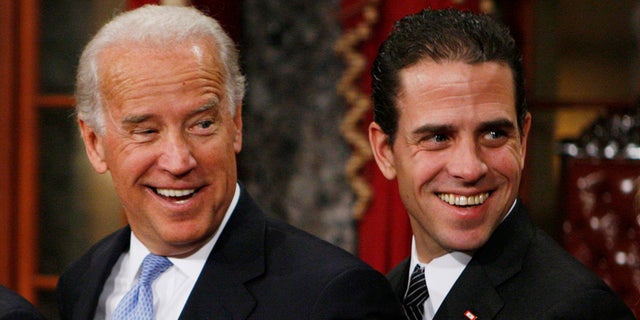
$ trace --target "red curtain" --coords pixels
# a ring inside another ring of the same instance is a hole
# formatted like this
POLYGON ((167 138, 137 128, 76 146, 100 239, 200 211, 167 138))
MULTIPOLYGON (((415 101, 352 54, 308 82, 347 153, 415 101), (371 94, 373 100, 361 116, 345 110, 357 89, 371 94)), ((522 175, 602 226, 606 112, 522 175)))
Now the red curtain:
MULTIPOLYGON (((370 184, 373 193, 367 209, 360 218, 358 225, 358 254, 360 258, 382 273, 386 273, 394 266, 409 255, 412 234, 407 215, 398 193, 396 181, 388 181, 382 174, 372 159, 363 167, 363 174, 370 184)), ((390 31, 394 22, 406 15, 417 12, 428 7, 434 9, 451 8, 478 11, 479 0, 432 0, 410 1, 380 0, 378 6, 378 21, 372 26, 369 38, 359 45, 358 51, 366 57, 367 66, 359 79, 359 85, 363 93, 369 96, 371 92, 371 79, 370 70, 378 48, 390 31)), ((354 27, 363 19, 362 15, 358 14, 358 10, 371 2, 366 0, 343 0, 341 6, 343 21, 344 33, 354 27)), ((372 119, 372 114, 368 113, 362 123, 362 132, 366 134, 368 125, 372 119)))
POLYGON ((159 2, 159 0, 128 0, 128 8, 131 9, 136 8, 142 6, 146 4, 158 4, 159 2))
MULTIPOLYGON (((241 16, 242 0, 192 0, 188 2, 193 6, 199 9, 210 16, 216 19, 237 45, 240 43, 241 29, 241 16)), ((148 4, 159 4, 161 0, 128 0, 128 8, 133 9, 148 4)))

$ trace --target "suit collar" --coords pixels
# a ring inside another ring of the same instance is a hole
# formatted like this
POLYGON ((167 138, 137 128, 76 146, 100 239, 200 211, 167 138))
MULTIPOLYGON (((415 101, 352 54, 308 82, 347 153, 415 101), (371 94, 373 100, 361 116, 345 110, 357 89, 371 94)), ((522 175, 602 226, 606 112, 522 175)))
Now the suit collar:
POLYGON ((387 278, 391 285, 394 292, 400 301, 403 301, 405 292, 406 292, 408 283, 409 275, 410 257, 402 261, 387 274, 387 278))
POLYGON ((512 213, 503 221, 483 247, 475 253, 473 260, 483 266, 492 284, 496 287, 510 278, 522 269, 522 265, 529 245, 535 232, 535 228, 533 224, 530 220, 519 199, 518 202, 512 213))
POLYGON ((492 319, 502 308, 504 303, 496 288, 519 272, 522 268, 525 254, 534 234, 534 228, 519 200, 510 216, 502 222, 484 246, 475 253, 472 260, 456 282, 436 314, 434 319, 465 319, 464 313, 470 311, 480 319, 492 319))
POLYGON ((93 318, 96 310, 98 301, 104 285, 121 253, 128 250, 131 231, 128 226, 121 229, 103 240, 104 244, 103 246, 98 245, 96 250, 92 256, 87 272, 79 279, 78 283, 82 283, 84 287, 83 291, 85 294, 80 295, 77 305, 74 311, 73 319, 89 319, 93 318))
POLYGON ((489 282, 481 266, 469 264, 467 267, 437 311, 434 320, 447 319, 464 319, 465 312, 470 312, 475 315, 480 319, 493 319, 498 312, 502 309, 504 303, 495 288, 489 282))
POLYGON ((266 221, 262 212, 243 187, 241 193, 239 201, 231 217, 209 256, 200 276, 181 314, 180 319, 204 319, 213 314, 231 319, 245 319, 257 304, 245 284, 249 281, 263 274, 265 267, 265 237, 266 221))

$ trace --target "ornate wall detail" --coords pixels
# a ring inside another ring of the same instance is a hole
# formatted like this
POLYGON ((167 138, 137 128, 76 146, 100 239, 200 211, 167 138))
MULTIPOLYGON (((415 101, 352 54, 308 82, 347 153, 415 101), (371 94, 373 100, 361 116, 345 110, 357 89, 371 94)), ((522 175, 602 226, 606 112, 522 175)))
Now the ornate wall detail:
POLYGON ((351 209, 355 197, 348 183, 343 167, 349 157, 350 149, 340 133, 339 124, 344 116, 344 101, 337 94, 335 86, 344 68, 333 47, 341 32, 338 16, 341 1, 291 0, 244 0, 243 5, 243 19, 241 52, 248 81, 248 89, 243 112, 244 127, 243 148, 239 158, 240 179, 258 202, 269 214, 283 219, 326 240, 353 252, 355 248, 355 232, 351 209))
POLYGON ((346 30, 336 43, 335 50, 342 57, 346 64, 346 68, 337 86, 338 93, 345 98, 350 108, 344 118, 341 125, 341 131, 345 139, 353 148, 353 152, 346 165, 346 173, 352 188, 356 194, 357 198, 353 208, 354 216, 357 220, 363 215, 369 203, 372 193, 371 187, 368 182, 361 174, 362 169, 372 156, 367 136, 363 133, 361 122, 366 114, 371 109, 372 103, 370 96, 361 91, 359 84, 360 77, 367 67, 366 57, 356 47, 371 36, 371 28, 379 19, 379 0, 370 0, 357 3, 356 12, 362 16, 361 21, 351 29, 346 30))
POLYGON ((559 153, 566 156, 578 158, 623 159, 627 159, 640 160, 640 107, 619 113, 611 112, 598 118, 576 139, 565 140, 560 143, 559 153))
POLYGON ((637 302, 640 295, 640 246, 637 239, 640 233, 640 110, 636 108, 622 112, 611 112, 597 119, 577 139, 564 141, 560 145, 559 151, 562 156, 561 201, 560 206, 567 218, 563 224, 564 245, 567 250, 607 282, 615 292, 623 298, 636 314, 640 316, 640 306, 637 302))

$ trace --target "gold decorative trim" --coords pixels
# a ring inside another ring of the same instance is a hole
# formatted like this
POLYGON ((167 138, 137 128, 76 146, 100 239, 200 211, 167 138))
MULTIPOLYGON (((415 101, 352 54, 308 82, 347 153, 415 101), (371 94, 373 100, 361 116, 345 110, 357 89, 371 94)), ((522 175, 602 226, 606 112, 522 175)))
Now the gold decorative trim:
POLYGON ((496 5, 494 0, 480 0, 479 3, 479 11, 482 13, 491 15, 496 13, 496 5))
POLYGON ((353 209, 353 214, 356 219, 360 219, 364 214, 369 204, 372 194, 372 189, 369 183, 362 175, 362 170, 365 164, 372 159, 372 155, 368 138, 362 131, 361 122, 366 114, 371 109, 372 103, 370 96, 364 93, 359 86, 359 79, 368 66, 366 57, 358 51, 358 45, 371 37, 371 28, 379 21, 379 8, 380 0, 365 0, 358 3, 355 8, 362 17, 361 21, 354 27, 344 31, 335 44, 335 52, 342 57, 346 64, 346 68, 337 85, 337 93, 344 97, 349 108, 341 124, 341 132, 346 141, 353 147, 353 151, 346 165, 345 169, 348 180, 357 197, 353 209))

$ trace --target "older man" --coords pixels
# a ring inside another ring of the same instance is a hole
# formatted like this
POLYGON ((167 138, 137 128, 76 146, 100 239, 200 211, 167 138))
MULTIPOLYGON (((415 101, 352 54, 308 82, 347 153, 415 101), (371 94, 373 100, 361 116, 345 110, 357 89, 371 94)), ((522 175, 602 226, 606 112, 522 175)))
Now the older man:
POLYGON ((86 47, 81 57, 77 77, 77 107, 78 121, 89 160, 98 173, 110 173, 129 225, 103 239, 64 272, 59 281, 58 294, 61 316, 65 319, 336 319, 396 318, 401 311, 393 292, 383 276, 344 251, 281 222, 266 217, 237 181, 236 158, 242 147, 242 103, 244 84, 234 44, 215 21, 192 8, 161 6, 148 6, 120 15, 101 29, 86 47))

